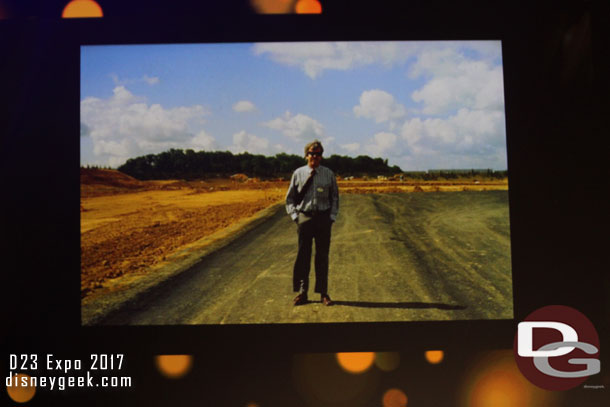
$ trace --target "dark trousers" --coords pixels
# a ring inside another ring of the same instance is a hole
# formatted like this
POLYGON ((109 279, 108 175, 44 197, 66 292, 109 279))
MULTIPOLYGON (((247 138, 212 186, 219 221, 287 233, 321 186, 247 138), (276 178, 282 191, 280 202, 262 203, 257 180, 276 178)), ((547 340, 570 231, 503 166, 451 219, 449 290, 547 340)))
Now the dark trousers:
POLYGON ((329 216, 329 210, 312 216, 308 221, 302 214, 299 215, 298 224, 298 252, 293 271, 293 288, 295 292, 307 292, 309 285, 309 279, 312 249, 312 241, 315 240, 315 277, 316 275, 315 290, 316 293, 327 294, 328 284, 329 252, 332 222, 329 216))

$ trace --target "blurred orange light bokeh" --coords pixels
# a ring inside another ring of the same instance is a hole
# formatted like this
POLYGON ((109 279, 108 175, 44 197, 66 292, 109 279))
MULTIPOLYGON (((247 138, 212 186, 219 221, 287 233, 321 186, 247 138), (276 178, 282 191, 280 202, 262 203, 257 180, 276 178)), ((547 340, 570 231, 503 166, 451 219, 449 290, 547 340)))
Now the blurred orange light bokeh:
POLYGON ((444 358, 444 352, 441 350, 431 350, 425 352, 425 357, 428 362, 432 364, 439 364, 444 358))
POLYGON ((260 14, 287 14, 292 13, 295 0, 250 0, 250 4, 255 11, 260 14))
POLYGON ((73 0, 67 4, 63 10, 62 14, 62 18, 98 18, 103 17, 103 13, 102 9, 96 1, 92 0, 73 0))
POLYGON ((166 377, 174 379, 180 378, 187 374, 190 370, 192 365, 192 355, 157 355, 155 359, 158 370, 166 377))
POLYGON ((345 352, 343 353, 337 353, 337 359, 339 364, 342 368, 348 372, 353 373, 362 373, 369 369, 372 365, 375 359, 375 352, 345 352))
POLYGON ((529 382, 521 373, 516 365, 512 350, 506 351, 495 351, 488 354, 488 356, 471 368, 471 374, 466 375, 467 381, 464 388, 464 395, 462 401, 463 407, 510 407, 514 406, 527 407, 547 407, 557 405, 557 393, 540 389, 529 382))
POLYGON ((390 389, 385 392, 382 401, 383 407, 406 407, 408 399, 405 393, 398 389, 390 389))
POLYGON ((318 0, 299 0, 296 5, 295 10, 297 14, 322 14, 322 6, 318 0))
POLYGON ((522 406, 530 406, 528 393, 519 382, 516 378, 509 374, 498 372, 494 372, 478 380, 471 394, 470 405, 474 407, 497 406, 497 407, 522 406))
POLYGON ((11 386, 7 386, 7 392, 10 398, 14 401, 18 403, 25 403, 31 400, 34 396, 36 392, 36 387, 31 385, 30 381, 31 377, 28 375, 19 373, 12 376, 11 386), (24 387, 24 381, 26 385, 24 387))

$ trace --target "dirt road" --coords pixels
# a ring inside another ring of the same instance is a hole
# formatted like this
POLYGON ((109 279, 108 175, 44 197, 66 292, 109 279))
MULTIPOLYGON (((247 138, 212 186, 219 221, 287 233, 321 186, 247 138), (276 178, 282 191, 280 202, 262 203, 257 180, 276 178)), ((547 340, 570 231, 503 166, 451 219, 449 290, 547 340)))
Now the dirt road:
POLYGON ((330 257, 329 289, 336 306, 324 307, 319 301, 319 297, 310 291, 311 303, 296 307, 292 306, 291 277, 296 251, 296 227, 281 208, 270 219, 224 248, 204 258, 197 264, 106 317, 100 324, 132 324, 143 325, 188 324, 297 323, 492 319, 513 318, 508 207, 508 193, 504 191, 466 191, 392 194, 342 195, 339 219, 333 227, 330 257))

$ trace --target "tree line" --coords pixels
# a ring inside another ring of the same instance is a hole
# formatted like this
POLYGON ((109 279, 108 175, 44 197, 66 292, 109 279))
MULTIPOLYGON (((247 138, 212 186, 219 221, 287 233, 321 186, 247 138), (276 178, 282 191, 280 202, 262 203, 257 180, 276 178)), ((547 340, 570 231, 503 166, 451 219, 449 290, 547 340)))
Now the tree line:
MULTIPOLYGON (((304 157, 292 154, 281 153, 274 156, 255 155, 247 153, 234 154, 228 151, 200 151, 176 149, 171 149, 168 151, 129 159, 117 169, 139 180, 166 179, 197 179, 215 176, 225 176, 240 173, 245 174, 250 177, 257 177, 265 179, 278 178, 289 178, 295 169, 306 164, 304 157)), ((387 159, 359 156, 354 158, 346 156, 334 155, 324 158, 323 165, 329 168, 339 175, 344 176, 352 175, 356 176, 369 175, 391 175, 403 172, 398 166, 389 167, 387 159)))
POLYGON ((446 170, 411 171, 404 172, 403 175, 406 178, 418 180, 453 180, 461 178, 470 178, 493 179, 500 180, 508 177, 508 170, 478 169, 448 169, 446 170))

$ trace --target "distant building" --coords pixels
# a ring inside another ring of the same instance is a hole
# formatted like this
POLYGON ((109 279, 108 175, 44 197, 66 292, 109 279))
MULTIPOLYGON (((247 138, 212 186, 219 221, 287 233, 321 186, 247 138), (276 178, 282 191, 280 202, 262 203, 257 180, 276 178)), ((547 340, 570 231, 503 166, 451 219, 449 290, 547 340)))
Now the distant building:
POLYGON ((469 174, 488 174, 494 171, 490 169, 429 169, 426 173, 433 175, 439 175, 443 173, 450 174, 456 174, 460 175, 469 174))

